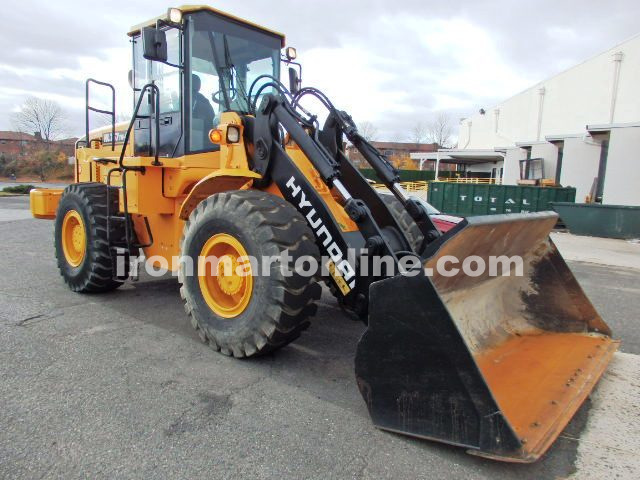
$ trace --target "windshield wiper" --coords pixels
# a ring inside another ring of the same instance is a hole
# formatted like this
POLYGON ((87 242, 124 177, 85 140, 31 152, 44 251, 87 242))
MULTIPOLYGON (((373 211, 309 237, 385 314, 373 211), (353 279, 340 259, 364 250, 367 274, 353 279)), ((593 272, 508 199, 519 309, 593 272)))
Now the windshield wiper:
MULTIPOLYGON (((229 97, 229 93, 225 85, 224 67, 221 66, 218 56, 215 43, 215 37, 213 32, 209 32, 211 46, 212 50, 214 65, 219 78, 220 79, 219 84, 220 90, 222 90, 223 95, 226 106, 226 110, 231 110, 231 101, 229 97)), ((225 37, 226 42, 226 36, 222 35, 225 37)))
POLYGON ((247 110, 248 112, 249 99, 246 91, 246 87, 243 83, 238 77, 237 72, 230 54, 228 39, 226 35, 223 35, 224 48, 225 56, 226 67, 228 67, 230 71, 231 81, 232 85, 232 89, 240 93, 244 101, 245 107, 245 114, 247 110), (235 77, 235 83, 234 80, 234 75, 235 77))

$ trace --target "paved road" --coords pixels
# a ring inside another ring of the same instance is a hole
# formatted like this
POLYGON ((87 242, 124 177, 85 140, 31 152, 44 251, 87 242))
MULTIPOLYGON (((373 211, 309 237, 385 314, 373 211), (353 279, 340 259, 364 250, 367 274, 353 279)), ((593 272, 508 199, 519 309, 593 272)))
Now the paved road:
MULTIPOLYGON (((210 478, 214 477, 355 478, 549 479, 566 477, 575 470, 580 434, 589 418, 589 401, 585 404, 546 457, 534 465, 501 464, 470 456, 459 449, 378 431, 372 425, 353 378, 353 354, 363 325, 347 320, 326 293, 312 327, 295 344, 262 359, 240 361, 221 356, 200 343, 185 318, 175 278, 145 279, 105 295, 76 295, 67 290, 57 272, 53 255, 51 222, 4 217, 7 210, 25 210, 25 198, 0 198, 0 224, 2 281, 0 299, 0 478, 210 478)), ((622 350, 640 354, 639 326, 627 322, 637 315, 640 272, 574 263, 570 264, 607 322, 625 342, 622 350)))

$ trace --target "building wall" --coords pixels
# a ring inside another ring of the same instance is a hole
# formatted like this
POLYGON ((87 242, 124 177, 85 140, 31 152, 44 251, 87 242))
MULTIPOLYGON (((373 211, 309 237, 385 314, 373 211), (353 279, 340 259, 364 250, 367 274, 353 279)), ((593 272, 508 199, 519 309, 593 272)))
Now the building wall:
POLYGON ((30 146, 30 142, 23 140, 4 139, 0 139, 0 154, 11 155, 19 155, 25 152, 30 146))
POLYGON ((603 195, 603 203, 618 205, 640 205, 640 127, 631 127, 629 128, 613 128, 610 133, 609 145, 603 195))
POLYGON ((477 114, 462 122, 459 131, 459 145, 471 149, 479 149, 510 146, 516 143, 543 140, 546 135, 571 134, 583 132, 587 124, 627 123, 640 121, 640 96, 637 89, 640 84, 640 35, 631 39, 603 53, 536 85, 492 108, 488 108, 485 115, 477 114), (612 115, 612 101, 616 64, 615 59, 618 52, 622 52, 622 59, 619 65, 618 88, 612 115), (541 100, 542 108, 540 135, 537 134, 541 100))
POLYGON ((599 143, 593 141, 588 137, 584 138, 579 137, 575 138, 566 138, 564 142, 563 160, 561 170, 560 183, 565 187, 576 187, 576 202, 580 203, 585 201, 585 199, 591 190, 594 180, 597 176, 600 158, 601 147, 599 143))
POLYGON ((531 145, 531 158, 544 158, 544 178, 549 179, 555 179, 558 153, 558 150, 556 146, 550 143, 541 143, 531 145))
POLYGON ((520 160, 527 159, 527 152, 523 148, 516 147, 506 149, 504 164, 503 180, 503 184, 511 185, 515 185, 520 176, 520 160))
MULTIPOLYGON (((35 151, 46 148, 46 144, 37 136, 23 133, 7 131, 0 131, 0 154, 7 156, 23 156, 31 154, 35 151)), ((68 156, 73 156, 75 153, 75 137, 58 141, 53 140, 50 144, 50 148, 55 150, 64 152, 68 156)))

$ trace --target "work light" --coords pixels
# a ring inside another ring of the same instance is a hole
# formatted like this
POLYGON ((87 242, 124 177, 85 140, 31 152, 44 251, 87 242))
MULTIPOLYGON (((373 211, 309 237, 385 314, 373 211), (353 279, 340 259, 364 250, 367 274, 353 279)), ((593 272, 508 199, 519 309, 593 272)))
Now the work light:
POLYGON ((295 60, 297 56, 297 52, 296 48, 292 47, 287 47, 285 51, 285 55, 286 57, 289 61, 294 60, 295 60))
POLYGON ((180 24, 182 20, 182 13, 180 9, 176 8, 169 8, 168 10, 167 17, 169 22, 177 24, 180 24))

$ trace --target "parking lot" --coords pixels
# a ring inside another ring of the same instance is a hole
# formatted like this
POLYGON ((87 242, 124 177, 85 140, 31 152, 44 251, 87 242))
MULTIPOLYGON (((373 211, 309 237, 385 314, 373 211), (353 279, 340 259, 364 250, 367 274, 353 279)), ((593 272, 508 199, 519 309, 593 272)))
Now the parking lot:
MULTIPOLYGON (((69 291, 58 274, 53 253, 53 222, 30 220, 27 197, 0 197, 0 223, 2 282, 0 289, 0 478, 276 478, 504 478, 508 479, 595 478, 596 473, 610 472, 612 478, 634 478, 630 466, 611 464, 605 437, 584 438, 596 411, 588 400, 545 458, 532 465, 498 463, 468 455, 461 449, 387 433, 373 428, 353 375, 354 348, 365 326, 346 318, 326 291, 310 329, 295 343, 271 356, 241 361, 221 356, 201 343, 184 315, 176 278, 146 278, 105 295, 79 295, 69 291), (594 441, 600 464, 588 466, 580 457, 594 441)), ((570 261, 570 265, 587 294, 622 343, 621 352, 640 355, 640 270, 570 261)), ((632 456, 633 441, 629 432, 637 432, 639 380, 636 368, 633 378, 622 378, 638 389, 630 401, 636 410, 617 412, 628 418, 631 430, 617 432, 626 436, 613 454, 632 456)), ((628 366, 636 355, 622 355, 628 366)))

